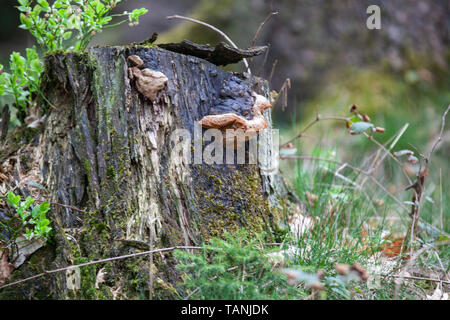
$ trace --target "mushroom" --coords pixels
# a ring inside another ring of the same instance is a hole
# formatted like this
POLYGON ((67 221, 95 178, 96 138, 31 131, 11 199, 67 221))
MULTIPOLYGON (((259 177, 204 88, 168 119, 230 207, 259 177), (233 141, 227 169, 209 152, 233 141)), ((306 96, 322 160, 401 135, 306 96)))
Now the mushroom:
POLYGON ((144 65, 144 63, 141 58, 135 55, 133 55, 128 57, 128 59, 133 66, 128 69, 128 75, 131 80, 135 80, 137 90, 147 98, 153 102, 155 101, 158 93, 160 91, 166 86, 168 79, 162 72, 160 72, 146 68, 141 70, 144 65))
POLYGON ((139 56, 135 55, 132 55, 128 57, 129 62, 134 66, 132 67, 142 68, 144 66, 144 62, 143 61, 139 56))
POLYGON ((252 95, 255 99, 254 103, 250 110, 253 118, 249 120, 241 116, 234 113, 226 113, 218 115, 208 115, 203 117, 199 122, 203 128, 209 129, 214 128, 221 130, 225 134, 224 143, 234 142, 236 136, 235 132, 228 133, 227 130, 231 129, 234 130, 242 130, 245 135, 245 141, 247 141, 260 131, 267 127, 268 124, 261 111, 273 107, 266 98, 253 92, 252 95))

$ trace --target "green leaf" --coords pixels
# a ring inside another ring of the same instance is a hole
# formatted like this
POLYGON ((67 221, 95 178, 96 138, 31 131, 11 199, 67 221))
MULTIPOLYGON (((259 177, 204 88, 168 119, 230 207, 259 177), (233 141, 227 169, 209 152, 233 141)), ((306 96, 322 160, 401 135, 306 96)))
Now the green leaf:
POLYGON ((135 9, 131 12, 129 16, 130 16, 131 19, 133 19, 137 20, 140 16, 148 12, 149 11, 145 8, 141 8, 139 9, 135 9))
POLYGON ((17 196, 11 191, 8 192, 8 197, 7 199, 10 204, 14 207, 18 207, 20 202, 21 198, 18 194, 17 196))
POLYGON ((50 223, 51 222, 47 219, 44 219, 40 220, 40 226, 43 227, 48 226, 50 223))
POLYGON ((20 6, 16 7, 19 11, 24 12, 29 12, 31 11, 31 7, 27 6, 20 6))
POLYGON ((103 11, 105 7, 101 2, 97 2, 95 5, 96 11, 98 13, 103 13, 103 11))
POLYGON ((39 209, 40 211, 45 213, 49 211, 50 205, 48 202, 44 201, 44 203, 43 201, 39 207, 39 209))
POLYGON ((32 230, 28 228, 26 228, 26 233, 24 235, 26 239, 31 240, 32 240, 34 234, 32 230))
POLYGON ((59 0, 55 1, 55 2, 53 6, 55 9, 58 9, 63 7, 63 5, 60 0, 59 0))
POLYGON ((40 210, 39 206, 35 206, 34 208, 33 206, 32 213, 32 218, 35 219, 39 217, 40 210))
POLYGON ((28 208, 30 205, 34 203, 34 199, 30 197, 27 197, 23 205, 26 208, 28 208))
POLYGON ((48 2, 44 0, 38 0, 38 3, 43 7, 41 8, 47 9, 49 6, 48 2))
POLYGON ((63 37, 64 40, 67 40, 71 38, 72 34, 72 32, 70 31, 66 32, 65 32, 62 37, 63 37))
POLYGON ((113 17, 107 16, 99 20, 99 24, 101 25, 105 25, 106 24, 113 19, 111 18, 113 17))
POLYGON ((36 6, 32 9, 34 10, 31 12, 37 16, 41 13, 42 9, 43 8, 39 5, 35 5, 36 6))

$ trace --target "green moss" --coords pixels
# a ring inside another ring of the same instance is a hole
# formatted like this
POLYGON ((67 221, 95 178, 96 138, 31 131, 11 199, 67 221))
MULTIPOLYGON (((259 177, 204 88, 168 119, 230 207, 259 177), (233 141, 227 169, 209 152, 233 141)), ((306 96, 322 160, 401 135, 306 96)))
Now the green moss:
POLYGON ((116 173, 114 167, 111 166, 107 168, 107 177, 110 178, 114 178, 116 177, 116 173))
POLYGON ((231 168, 225 170, 216 168, 212 166, 198 166, 198 178, 202 181, 199 183, 195 183, 195 197, 197 209, 200 210, 198 225, 200 226, 200 233, 204 241, 215 236, 221 236, 224 231, 236 232, 239 228, 244 227, 252 233, 259 233, 264 230, 268 230, 272 213, 267 199, 262 195, 261 184, 261 179, 259 175, 258 168, 255 166, 242 165, 231 168))
MULTIPOLYGON (((81 286, 80 288, 80 292, 71 292, 74 298, 86 300, 111 299, 112 295, 106 286, 99 284, 99 289, 95 288, 96 281, 98 272, 103 267, 100 265, 88 265, 80 268, 80 282, 81 286)), ((75 264, 82 264, 93 260, 91 255, 88 257, 79 257, 75 259, 75 264)))
POLYGON ((91 171, 90 163, 88 159, 87 158, 84 160, 84 164, 85 172, 88 178, 89 179, 91 171))
POLYGON ((104 223, 100 223, 96 224, 96 229, 97 233, 101 233, 107 229, 106 224, 104 223))
MULTIPOLYGON (((51 299, 54 293, 50 287, 51 275, 50 275, 25 282, 17 286, 13 286, 0 290, 0 300, 13 300, 36 299, 40 300, 51 299)), ((9 283, 27 278, 41 273, 45 270, 51 269, 51 265, 55 258, 54 246, 48 243, 43 247, 35 252, 17 269, 13 271, 12 276, 8 281, 9 283)))

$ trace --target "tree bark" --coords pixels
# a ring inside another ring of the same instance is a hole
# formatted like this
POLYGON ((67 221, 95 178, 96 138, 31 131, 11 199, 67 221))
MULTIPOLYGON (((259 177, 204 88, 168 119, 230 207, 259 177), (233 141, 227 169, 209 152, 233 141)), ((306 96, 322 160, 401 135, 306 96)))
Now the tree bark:
MULTIPOLYGON (((287 191, 280 176, 262 169, 273 166, 271 155, 274 151, 272 137, 265 129, 258 137, 259 143, 266 145, 265 154, 256 165, 229 165, 186 164, 175 161, 170 136, 174 130, 184 128, 194 135, 194 123, 209 113, 211 107, 219 96, 223 86, 233 77, 240 77, 244 85, 259 94, 268 95, 267 82, 259 78, 233 74, 201 59, 153 47, 134 46, 93 48, 82 54, 69 53, 51 55, 46 58, 46 72, 42 88, 45 95, 57 109, 49 108, 45 128, 33 152, 39 165, 41 181, 48 191, 39 197, 66 206, 52 205, 50 214, 55 239, 32 255, 30 260, 13 273, 12 281, 47 270, 93 260, 148 250, 150 241, 157 248, 185 245, 200 245, 213 236, 220 236, 226 230, 233 232, 242 227, 254 232, 269 231, 276 233, 285 205, 283 198, 287 191), (128 75, 129 55, 137 55, 143 60, 145 68, 162 72, 168 79, 166 87, 160 91, 153 103, 140 93, 128 75)), ((148 256, 83 267, 80 271, 81 279, 80 287, 72 290, 70 274, 65 272, 53 274, 0 291, 1 298, 78 298, 89 299, 134 298, 145 298, 149 297, 148 256), (105 281, 95 288, 96 278, 101 267, 106 274, 105 281)), ((152 271, 154 277, 153 298, 178 298, 177 287, 180 277, 170 253, 154 255, 152 271)), ((270 110, 265 110, 264 114, 270 126, 270 110)))

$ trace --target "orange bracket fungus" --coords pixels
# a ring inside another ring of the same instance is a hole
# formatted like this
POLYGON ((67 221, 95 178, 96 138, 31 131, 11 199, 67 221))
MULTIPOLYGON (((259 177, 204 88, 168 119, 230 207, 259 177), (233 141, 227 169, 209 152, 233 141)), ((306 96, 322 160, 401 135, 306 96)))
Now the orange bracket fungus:
POLYGON ((224 143, 235 142, 236 132, 245 134, 245 140, 247 141, 257 133, 267 127, 267 121, 262 113, 262 111, 272 106, 266 98, 253 92, 252 95, 254 99, 254 102, 250 110, 251 119, 248 119, 235 113, 226 113, 215 115, 208 115, 203 117, 200 121, 201 126, 206 129, 214 128, 221 130, 225 134, 224 143), (235 131, 237 130, 243 130, 241 131, 235 131))

